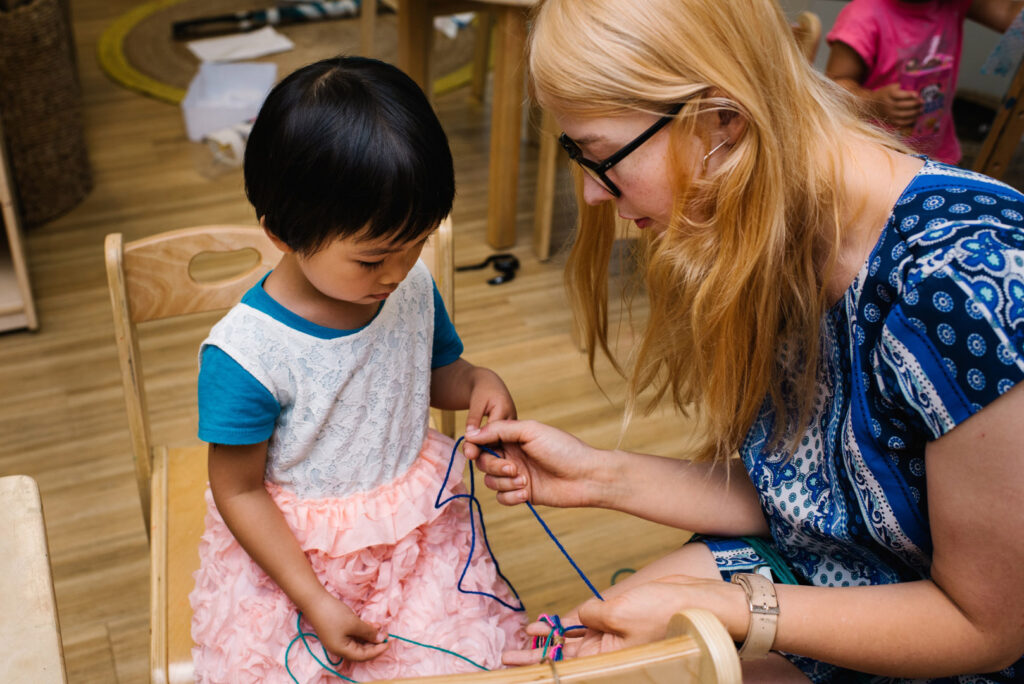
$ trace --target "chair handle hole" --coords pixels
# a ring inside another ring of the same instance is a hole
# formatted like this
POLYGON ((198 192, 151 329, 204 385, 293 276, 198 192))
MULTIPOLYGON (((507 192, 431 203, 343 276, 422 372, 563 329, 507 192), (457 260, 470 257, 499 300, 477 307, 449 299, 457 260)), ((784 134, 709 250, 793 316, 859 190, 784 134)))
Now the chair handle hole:
POLYGON ((202 284, 211 284, 234 278, 250 271, 261 263, 261 254, 254 248, 244 248, 239 250, 227 251, 206 251, 196 254, 190 261, 188 267, 188 274, 196 282, 202 284))

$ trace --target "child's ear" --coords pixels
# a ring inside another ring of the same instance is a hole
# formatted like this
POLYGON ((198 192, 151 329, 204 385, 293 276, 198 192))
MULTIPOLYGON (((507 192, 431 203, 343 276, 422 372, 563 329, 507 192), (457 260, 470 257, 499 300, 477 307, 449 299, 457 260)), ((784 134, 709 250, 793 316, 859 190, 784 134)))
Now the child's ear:
POLYGON ((266 225, 265 215, 260 217, 259 223, 261 228, 262 228, 267 236, 275 246, 278 249, 283 253, 290 253, 295 251, 274 234, 266 225))

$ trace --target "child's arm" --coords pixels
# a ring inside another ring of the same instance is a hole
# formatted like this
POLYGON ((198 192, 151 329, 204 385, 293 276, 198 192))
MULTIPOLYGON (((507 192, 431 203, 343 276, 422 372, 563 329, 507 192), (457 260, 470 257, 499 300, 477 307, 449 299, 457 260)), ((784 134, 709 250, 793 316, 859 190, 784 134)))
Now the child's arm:
POLYGON ((489 369, 472 364, 460 357, 455 362, 433 369, 431 376, 431 405, 437 408, 459 410, 468 409, 466 428, 467 432, 479 428, 484 417, 490 421, 514 418, 517 416, 515 405, 507 388, 498 375, 489 369))
POLYGON ((912 126, 922 110, 923 103, 918 93, 901 89, 897 82, 872 90, 861 87, 867 76, 868 68, 861 56, 850 45, 838 40, 830 42, 830 53, 825 72, 827 76, 866 103, 872 115, 897 127, 912 126))
POLYGON ((304 614, 329 652, 357 662, 379 656, 387 647, 385 631, 359 619, 349 607, 329 593, 320 582, 281 513, 263 485, 268 444, 265 440, 261 444, 240 446, 211 444, 209 448, 209 481, 216 505, 227 526, 245 551, 278 585, 304 614))
POLYGON ((984 26, 1001 33, 1005 32, 1024 7, 1024 0, 973 0, 967 14, 968 18, 984 26))

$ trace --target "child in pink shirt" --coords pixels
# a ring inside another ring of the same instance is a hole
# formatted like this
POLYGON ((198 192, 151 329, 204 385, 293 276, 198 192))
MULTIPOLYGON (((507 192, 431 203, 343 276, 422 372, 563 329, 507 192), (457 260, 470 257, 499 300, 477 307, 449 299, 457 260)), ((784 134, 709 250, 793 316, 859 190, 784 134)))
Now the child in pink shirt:
POLYGON ((951 113, 961 55, 964 19, 969 18, 1000 32, 1005 31, 1024 5, 1024 0, 852 0, 840 13, 827 38, 831 50, 826 70, 828 76, 862 98, 881 124, 900 131, 914 149, 940 161, 957 164, 961 156, 951 113))

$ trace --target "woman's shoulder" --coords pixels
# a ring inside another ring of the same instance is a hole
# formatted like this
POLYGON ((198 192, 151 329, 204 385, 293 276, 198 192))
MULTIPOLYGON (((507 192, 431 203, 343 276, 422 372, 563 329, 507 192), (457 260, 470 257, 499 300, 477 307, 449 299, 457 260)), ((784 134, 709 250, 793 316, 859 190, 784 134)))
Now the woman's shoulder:
POLYGON ((968 251, 975 247, 973 242, 963 242, 977 235, 995 233, 1001 236, 996 244, 989 244, 989 248, 1024 249, 1024 194, 1012 187, 982 174, 936 162, 928 161, 906 188, 894 208, 891 218, 891 224, 905 247, 922 258, 937 250, 946 249, 953 243, 968 251))
MULTIPOLYGON (((1013 282, 1024 281, 1024 195, 1010 186, 981 174, 929 161, 909 184, 893 210, 889 225, 869 261, 865 289, 881 293, 880 310, 890 309, 896 304, 911 305, 934 288, 944 290, 947 286, 936 281, 951 278, 973 303, 989 302, 996 309, 996 299, 1005 303, 1013 299, 1013 282)), ((873 295, 866 295, 862 299, 869 304, 873 295)))

